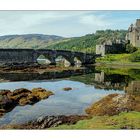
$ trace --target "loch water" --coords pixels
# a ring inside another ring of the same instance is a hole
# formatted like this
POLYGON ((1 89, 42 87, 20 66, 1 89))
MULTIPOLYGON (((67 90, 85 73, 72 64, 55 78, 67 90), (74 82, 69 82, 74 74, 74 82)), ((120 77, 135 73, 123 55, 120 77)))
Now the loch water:
POLYGON ((140 86, 140 69, 116 68, 107 68, 97 67, 91 68, 89 67, 83 70, 74 71, 67 71, 51 73, 40 73, 42 74, 36 73, 0 73, 0 77, 1 81, 0 85, 0 89, 8 89, 12 91, 19 88, 25 88, 30 90, 34 88, 41 87, 54 92, 54 95, 46 99, 40 101, 32 105, 18 106, 15 107, 11 110, 0 117, 0 126, 10 124, 20 124, 28 122, 36 119, 41 116, 72 115, 85 115, 85 109, 94 103, 106 96, 110 94, 118 93, 119 94, 129 94, 129 92, 133 93, 137 92, 138 95, 140 90, 139 84, 140 86), (73 90, 66 91, 62 89, 66 87, 71 87, 73 90), (134 85, 135 83, 136 81, 136 85, 134 85), (126 89, 127 86, 127 91, 126 89))

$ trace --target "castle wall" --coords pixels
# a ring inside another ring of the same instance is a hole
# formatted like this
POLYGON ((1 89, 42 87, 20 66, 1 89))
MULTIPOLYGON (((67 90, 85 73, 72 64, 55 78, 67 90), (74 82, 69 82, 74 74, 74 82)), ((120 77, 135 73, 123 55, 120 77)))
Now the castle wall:
POLYGON ((101 45, 97 45, 96 48, 96 54, 102 54, 100 55, 105 56, 107 54, 116 54, 123 53, 125 50, 122 43, 114 43, 111 45, 105 45, 107 44, 101 45))
POLYGON ((101 56, 105 56, 105 45, 96 45, 96 53, 97 55, 101 54, 101 56))

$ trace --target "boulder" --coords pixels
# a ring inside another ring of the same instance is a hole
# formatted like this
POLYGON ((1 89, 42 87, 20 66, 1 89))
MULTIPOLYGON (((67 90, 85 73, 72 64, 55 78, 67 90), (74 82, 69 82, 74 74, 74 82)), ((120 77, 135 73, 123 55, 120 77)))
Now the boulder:
POLYGON ((30 102, 30 104, 33 104, 39 101, 39 99, 35 96, 34 96, 31 94, 27 96, 27 98, 30 102))
POLYGON ((21 98, 18 103, 19 105, 23 106, 29 104, 33 104, 37 102, 38 101, 40 100, 36 99, 38 98, 34 96, 30 94, 31 95, 29 95, 26 97, 21 98))
MULTIPOLYGON (((19 88, 21 89, 17 89, 12 92, 9 90, 1 90, 0 99, 0 109, 5 109, 6 111, 7 112, 12 109, 17 105, 25 106, 23 105, 31 104, 31 105, 37 102, 42 99, 48 98, 50 96, 54 94, 50 91, 48 91, 44 89, 40 88, 36 88, 32 89, 32 91, 29 90, 24 88, 19 88)), ((1 114, 3 114, 2 112, 1 114)))
POLYGON ((9 90, 0 90, 0 95, 4 95, 11 94, 11 91, 9 90))
POLYGON ((0 113, 5 113, 5 109, 0 109, 0 113))
POLYGON ((13 105, 13 103, 11 99, 10 99, 5 95, 3 96, 2 97, 0 101, 0 108, 11 108, 13 105))
POLYGON ((31 94, 31 91, 27 89, 23 88, 19 89, 14 90, 11 94, 8 94, 8 97, 13 100, 18 102, 22 97, 26 97, 31 94))
MULTIPOLYGON (((44 90, 46 89, 38 88, 33 88, 35 89, 31 89, 33 90, 28 93, 30 94, 24 94, 27 96, 23 96, 21 97, 21 95, 24 93, 20 94, 21 99, 20 97, 18 102, 19 104, 20 105, 33 104, 42 99, 48 98, 51 94, 52 95, 54 94, 50 91, 44 90)), ((26 91, 25 93, 27 93, 26 91)), ((16 96, 17 98, 17 95, 16 96)))
POLYGON ((66 87, 62 89, 65 91, 68 91, 73 89, 70 87, 66 87))
POLYGON ((17 89, 12 92, 12 95, 17 95, 23 93, 28 94, 26 93, 30 94, 32 92, 30 90, 23 88, 19 88, 21 89, 17 89))
POLYGON ((46 92, 46 89, 44 89, 40 87, 38 88, 34 88, 33 87, 32 92, 36 93, 39 92, 46 92))
POLYGON ((18 102, 19 105, 23 106, 27 104, 30 104, 30 100, 27 99, 27 97, 22 97, 24 98, 21 98, 18 102))
POLYGON ((30 94, 38 98, 39 100, 47 98, 52 95, 53 95, 53 92, 45 90, 46 89, 39 88, 36 88, 32 89, 32 94, 30 94))
POLYGON ((0 117, 4 115, 5 113, 5 109, 0 109, 0 117))

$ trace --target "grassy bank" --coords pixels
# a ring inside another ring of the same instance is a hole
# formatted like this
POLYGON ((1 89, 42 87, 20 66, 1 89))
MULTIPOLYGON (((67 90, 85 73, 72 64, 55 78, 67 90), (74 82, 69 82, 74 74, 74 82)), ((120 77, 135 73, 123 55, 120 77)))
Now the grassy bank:
POLYGON ((61 125, 57 127, 53 128, 50 129, 57 129, 55 130, 60 129, 140 129, 140 112, 126 112, 128 113, 124 112, 126 113, 120 113, 119 115, 109 116, 96 116, 91 119, 87 120, 82 120, 77 123, 73 125, 61 125))
POLYGON ((139 50, 135 52, 130 54, 109 54, 103 57, 99 58, 96 59, 97 64, 98 63, 112 65, 116 65, 131 66, 138 66, 136 65, 140 66, 140 50, 139 50))

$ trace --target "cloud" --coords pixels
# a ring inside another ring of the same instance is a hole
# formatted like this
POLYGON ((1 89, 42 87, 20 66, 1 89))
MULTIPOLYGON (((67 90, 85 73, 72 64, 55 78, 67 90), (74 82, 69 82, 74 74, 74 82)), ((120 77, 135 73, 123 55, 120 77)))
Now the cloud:
MULTIPOLYGON (((72 26, 67 22, 72 22, 71 18, 72 19, 75 18, 75 21, 79 15, 80 16, 81 16, 86 13, 86 14, 89 12, 81 11, 42 11, 0 11, 0 34, 4 34, 2 35, 9 34, 14 34, 33 33, 41 33, 50 34, 58 34, 57 31, 60 27, 61 28, 61 32, 64 32, 63 29, 64 26, 72 26), (53 28, 50 26, 55 25, 53 28), (60 26, 62 25, 63 27, 60 26), (56 33, 55 31, 56 29, 56 33), (52 32, 53 30, 53 33, 52 32)), ((66 33, 65 31, 65 34, 59 34, 65 36, 66 33)), ((73 29, 75 28, 73 24, 73 29)))
POLYGON ((77 36, 85 35, 86 34, 95 32, 96 30, 107 29, 127 29, 130 23, 131 23, 136 20, 135 19, 139 17, 140 13, 139 11, 131 12, 133 11, 81 11, 0 11, 0 35, 13 34, 27 34, 34 33, 51 34, 58 35, 66 37, 77 36))
POLYGON ((111 23, 107 21, 104 15, 96 16, 98 15, 87 15, 82 17, 81 16, 80 22, 83 24, 95 26, 103 27, 107 26, 112 24, 111 23))

